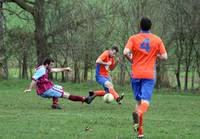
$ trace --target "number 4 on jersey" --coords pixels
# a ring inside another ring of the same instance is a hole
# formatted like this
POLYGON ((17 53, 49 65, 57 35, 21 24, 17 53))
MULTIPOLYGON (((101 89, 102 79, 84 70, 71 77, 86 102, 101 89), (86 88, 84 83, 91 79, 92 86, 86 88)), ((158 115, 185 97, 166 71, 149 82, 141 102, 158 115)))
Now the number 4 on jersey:
POLYGON ((141 49, 145 49, 147 53, 150 51, 150 44, 149 46, 150 41, 149 38, 148 38, 144 39, 145 40, 141 43, 140 47, 141 49))

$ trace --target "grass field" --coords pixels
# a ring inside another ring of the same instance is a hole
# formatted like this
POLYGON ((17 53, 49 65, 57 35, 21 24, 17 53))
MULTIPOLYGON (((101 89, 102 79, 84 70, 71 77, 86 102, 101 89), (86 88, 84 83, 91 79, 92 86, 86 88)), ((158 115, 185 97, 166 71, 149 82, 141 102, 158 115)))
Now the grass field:
MULTIPOLYGON (((131 125, 132 121, 131 115, 132 109, 135 103, 132 98, 132 94, 129 86, 121 87, 117 87, 117 91, 126 93, 126 97, 122 106, 118 106, 116 103, 108 104, 103 103, 102 98, 97 98, 91 105, 83 104, 62 99, 60 99, 60 103, 64 106, 64 110, 50 110, 51 100, 38 97, 34 91, 27 94, 23 93, 24 88, 30 81, 11 80, 9 81, 0 81, 0 139, 76 139, 136 139, 135 135, 132 131, 131 125)), ((200 103, 200 95, 193 95, 173 93, 168 93, 165 91, 155 92, 152 99, 151 107, 144 117, 144 127, 145 139, 200 139, 200 113, 199 109, 200 103)), ((75 84, 69 83, 63 84, 65 90, 73 93, 74 94, 86 95, 89 89, 100 89, 100 86, 94 83, 75 84)))

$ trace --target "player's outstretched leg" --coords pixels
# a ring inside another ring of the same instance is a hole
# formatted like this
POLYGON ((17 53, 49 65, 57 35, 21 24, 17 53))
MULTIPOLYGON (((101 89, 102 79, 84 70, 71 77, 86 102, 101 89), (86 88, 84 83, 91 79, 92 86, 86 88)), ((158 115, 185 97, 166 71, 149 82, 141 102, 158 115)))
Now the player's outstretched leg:
POLYGON ((95 97, 94 95, 90 95, 90 93, 87 97, 76 95, 72 95, 68 93, 64 92, 62 97, 65 98, 66 98, 72 101, 79 101, 83 103, 86 102, 84 103, 90 104, 93 100, 95 97))
POLYGON ((88 104, 89 104, 94 100, 96 96, 94 92, 95 91, 89 91, 89 95, 85 98, 84 102, 88 104))
POLYGON ((90 92, 95 94, 95 96, 100 96, 101 97, 105 95, 107 93, 103 90, 99 90, 95 91, 90 91, 89 94, 90 92))

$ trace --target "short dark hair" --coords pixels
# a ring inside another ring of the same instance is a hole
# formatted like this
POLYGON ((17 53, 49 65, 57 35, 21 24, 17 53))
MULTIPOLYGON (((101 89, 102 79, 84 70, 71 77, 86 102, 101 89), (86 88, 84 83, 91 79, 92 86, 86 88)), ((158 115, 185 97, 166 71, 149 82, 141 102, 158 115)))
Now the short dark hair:
POLYGON ((45 58, 43 62, 44 65, 48 64, 48 65, 52 62, 53 62, 55 61, 51 58, 45 58))
POLYGON ((115 50, 117 53, 119 50, 120 49, 116 46, 113 46, 111 49, 111 50, 115 50))
POLYGON ((150 19, 146 17, 143 17, 140 22, 140 28, 144 31, 149 31, 151 29, 152 23, 150 19))

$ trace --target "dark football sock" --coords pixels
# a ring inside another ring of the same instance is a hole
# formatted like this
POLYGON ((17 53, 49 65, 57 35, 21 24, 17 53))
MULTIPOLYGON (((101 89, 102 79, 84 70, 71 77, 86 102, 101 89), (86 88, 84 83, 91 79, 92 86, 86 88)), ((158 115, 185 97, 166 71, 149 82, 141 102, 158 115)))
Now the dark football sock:
POLYGON ((58 103, 58 98, 57 97, 53 97, 52 99, 53 101, 53 105, 57 105, 58 103))
POLYGON ((72 101, 83 101, 85 99, 81 96, 70 95, 68 99, 72 101))

